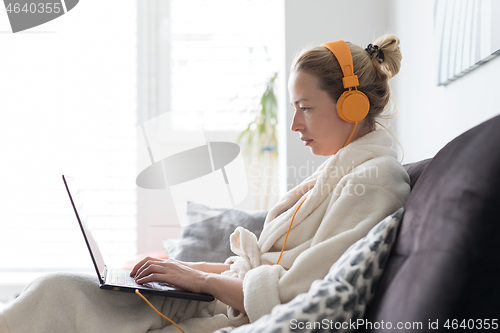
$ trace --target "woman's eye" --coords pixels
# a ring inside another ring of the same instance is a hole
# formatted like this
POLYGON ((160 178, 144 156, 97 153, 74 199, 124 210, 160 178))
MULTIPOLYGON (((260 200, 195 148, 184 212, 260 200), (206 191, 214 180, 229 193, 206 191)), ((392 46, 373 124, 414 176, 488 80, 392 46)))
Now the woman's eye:
POLYGON ((301 108, 302 111, 307 111, 310 109, 308 108, 301 108))

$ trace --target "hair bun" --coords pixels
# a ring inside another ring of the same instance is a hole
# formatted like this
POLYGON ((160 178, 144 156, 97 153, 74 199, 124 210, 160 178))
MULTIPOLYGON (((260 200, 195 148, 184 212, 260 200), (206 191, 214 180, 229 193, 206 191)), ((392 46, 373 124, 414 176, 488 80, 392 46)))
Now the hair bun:
POLYGON ((380 37, 371 45, 371 53, 367 50, 370 55, 373 59, 377 59, 378 65, 382 71, 383 71, 391 78, 395 76, 399 72, 401 65, 402 54, 401 54, 399 46, 400 42, 399 38, 394 35, 387 34, 380 37), (372 57, 376 53, 378 57, 372 57))

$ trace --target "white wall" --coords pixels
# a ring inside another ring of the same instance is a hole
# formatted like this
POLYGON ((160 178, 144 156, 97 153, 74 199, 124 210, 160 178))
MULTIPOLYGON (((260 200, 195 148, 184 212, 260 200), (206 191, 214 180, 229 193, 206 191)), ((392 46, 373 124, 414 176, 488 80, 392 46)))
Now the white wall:
POLYGON ((403 164, 413 162, 434 156, 444 145, 463 132, 488 119, 500 113, 500 99, 498 91, 498 75, 500 71, 500 57, 495 58, 460 78, 445 86, 437 86, 435 57, 436 53, 433 37, 434 5, 434 0, 412 1, 394 1, 394 17, 397 34, 401 40, 401 47, 403 58, 401 71, 396 77, 397 97, 400 109, 397 119, 397 134, 404 148, 404 157, 403 164))
MULTIPOLYGON (((388 10, 389 2, 382 0, 353 0, 349 1, 331 0, 285 0, 285 35, 286 77, 288 78, 290 65, 296 53, 306 46, 317 46, 323 43, 341 39, 352 42, 364 48, 382 34, 393 31, 388 10)), ((290 130, 294 110, 291 105, 286 85, 288 81, 284 80, 282 89, 280 116, 280 139, 286 143, 286 154, 281 154, 280 170, 288 169, 288 175, 281 174, 281 190, 286 191, 297 185, 315 170, 327 157, 313 155, 308 148, 303 145, 299 134, 290 130)))

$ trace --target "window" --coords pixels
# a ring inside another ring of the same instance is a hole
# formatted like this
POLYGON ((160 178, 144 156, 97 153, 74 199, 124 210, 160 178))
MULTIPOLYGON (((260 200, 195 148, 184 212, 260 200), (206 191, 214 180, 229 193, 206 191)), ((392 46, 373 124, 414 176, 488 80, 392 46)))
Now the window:
POLYGON ((0 69, 4 80, 0 80, 2 119, 0 123, 0 145, 2 170, 0 177, 0 287, 18 282, 24 283, 50 271, 84 271, 92 273, 93 267, 61 177, 63 173, 74 177, 82 188, 89 220, 96 229, 96 236, 107 264, 117 266, 136 253, 136 29, 137 4, 123 2, 118 9, 113 3, 101 3, 98 11, 92 11, 92 25, 83 8, 76 7, 66 20, 55 20, 40 27, 39 32, 7 36, 2 40, 2 48, 10 52, 0 52, 0 69))
POLYGON ((170 0, 159 3, 154 2, 142 4, 144 13, 143 22, 151 27, 145 30, 143 36, 144 58, 152 64, 146 69, 145 81, 157 75, 155 83, 148 83, 155 92, 155 103, 143 106, 143 122, 167 111, 173 111, 171 123, 172 128, 177 130, 238 131, 243 130, 253 118, 258 107, 265 84, 279 68, 280 36, 280 12, 283 6, 282 0, 246 0, 242 1, 226 0, 215 1, 201 0, 184 1, 180 0, 170 0), (150 42, 151 38, 157 42, 150 42))

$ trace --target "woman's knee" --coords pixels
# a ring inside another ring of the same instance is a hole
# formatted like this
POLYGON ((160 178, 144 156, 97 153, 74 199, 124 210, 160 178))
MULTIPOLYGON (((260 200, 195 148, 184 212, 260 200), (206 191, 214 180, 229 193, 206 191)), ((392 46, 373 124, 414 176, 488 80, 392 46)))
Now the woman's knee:
POLYGON ((70 273, 52 273, 41 276, 28 284, 19 297, 27 296, 29 294, 36 294, 43 293, 45 297, 49 296, 51 294, 57 295, 58 294, 70 294, 78 290, 93 288, 98 288, 99 284, 95 276, 70 273))

